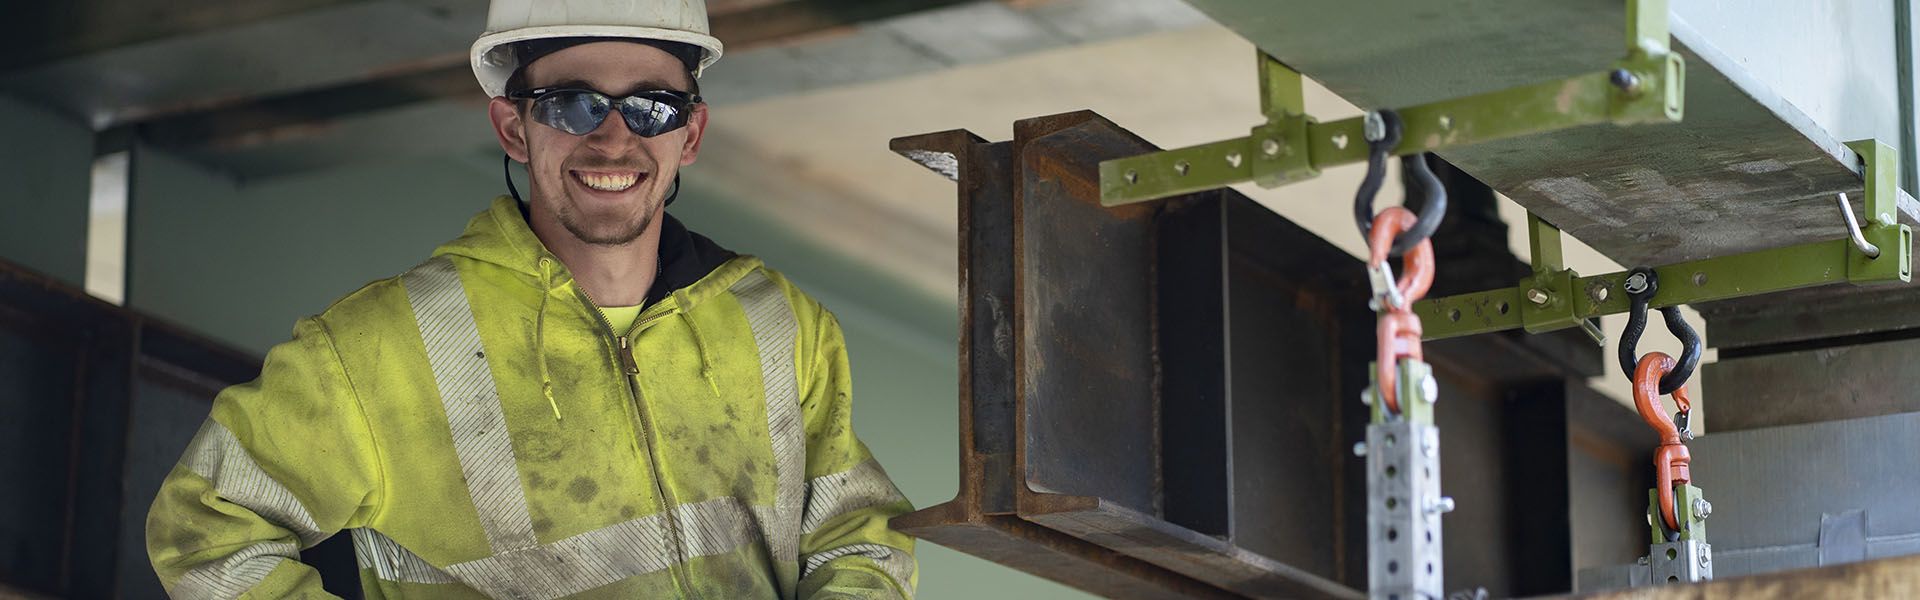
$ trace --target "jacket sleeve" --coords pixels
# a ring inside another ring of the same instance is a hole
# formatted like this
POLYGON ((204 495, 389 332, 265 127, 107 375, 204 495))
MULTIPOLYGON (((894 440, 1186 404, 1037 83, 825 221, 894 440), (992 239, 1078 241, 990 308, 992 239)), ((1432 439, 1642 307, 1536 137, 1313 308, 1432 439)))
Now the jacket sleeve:
POLYGON ((364 525, 378 488, 377 461, 366 419, 323 324, 315 317, 298 322, 292 339, 270 350, 258 380, 229 388, 218 394, 208 419, 164 482, 148 513, 146 537, 150 560, 171 598, 233 598, 326 597, 316 570, 298 562, 299 553, 344 528, 364 525))
POLYGON ((807 490, 800 545, 801 577, 798 596, 803 599, 846 598, 912 598, 917 579, 912 537, 890 529, 888 519, 912 511, 911 504, 898 490, 851 429, 851 382, 843 335, 835 317, 823 310, 814 335, 816 341, 802 402, 807 442, 807 490))

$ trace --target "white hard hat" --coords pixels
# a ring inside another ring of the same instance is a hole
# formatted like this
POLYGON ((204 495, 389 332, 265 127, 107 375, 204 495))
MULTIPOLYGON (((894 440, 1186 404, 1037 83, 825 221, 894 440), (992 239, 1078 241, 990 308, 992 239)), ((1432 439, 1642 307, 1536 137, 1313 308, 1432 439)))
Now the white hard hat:
POLYGON ((521 64, 513 49, 515 43, 533 40, 582 37, 599 38, 627 38, 685 43, 699 48, 704 52, 692 71, 695 77, 720 57, 723 47, 719 40, 710 35, 705 0, 491 0, 486 31, 471 48, 471 64, 478 81, 490 97, 504 95, 506 82, 521 64))

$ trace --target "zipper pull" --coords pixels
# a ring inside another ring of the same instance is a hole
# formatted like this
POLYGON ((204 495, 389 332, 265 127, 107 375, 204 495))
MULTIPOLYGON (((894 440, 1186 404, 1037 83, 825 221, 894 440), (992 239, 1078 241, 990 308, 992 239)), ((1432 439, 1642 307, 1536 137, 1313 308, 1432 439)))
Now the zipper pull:
POLYGON ((619 350, 619 357, 626 374, 631 375, 637 375, 639 372, 629 340, 626 336, 618 336, 617 339, 619 350))

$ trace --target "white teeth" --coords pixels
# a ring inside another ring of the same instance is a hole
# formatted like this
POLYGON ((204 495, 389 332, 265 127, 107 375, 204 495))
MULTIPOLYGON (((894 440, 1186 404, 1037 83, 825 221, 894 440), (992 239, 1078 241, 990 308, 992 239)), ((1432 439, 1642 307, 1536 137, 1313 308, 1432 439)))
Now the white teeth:
POLYGON ((584 184, 593 189, 604 191, 623 191, 633 186, 638 180, 638 173, 611 174, 576 172, 577 178, 584 184))

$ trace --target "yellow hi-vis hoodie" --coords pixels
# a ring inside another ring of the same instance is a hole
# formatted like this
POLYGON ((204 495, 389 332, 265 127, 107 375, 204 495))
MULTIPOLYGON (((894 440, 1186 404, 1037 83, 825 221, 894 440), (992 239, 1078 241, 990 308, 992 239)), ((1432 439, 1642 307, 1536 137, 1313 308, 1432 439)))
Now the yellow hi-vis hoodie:
POLYGON ((628 331, 613 332, 561 263, 532 235, 516 201, 499 198, 429 260, 400 276, 371 283, 295 326, 293 339, 270 350, 259 379, 221 392, 204 426, 166 480, 148 515, 147 542, 153 565, 172 598, 324 597, 316 571, 298 562, 298 552, 346 528, 353 535, 363 590, 368 598, 906 598, 917 580, 911 538, 888 528, 887 519, 912 509, 851 430, 849 365, 835 316, 755 258, 729 254, 668 219, 662 237, 663 281, 684 280, 685 286, 655 285, 655 298, 628 331))

